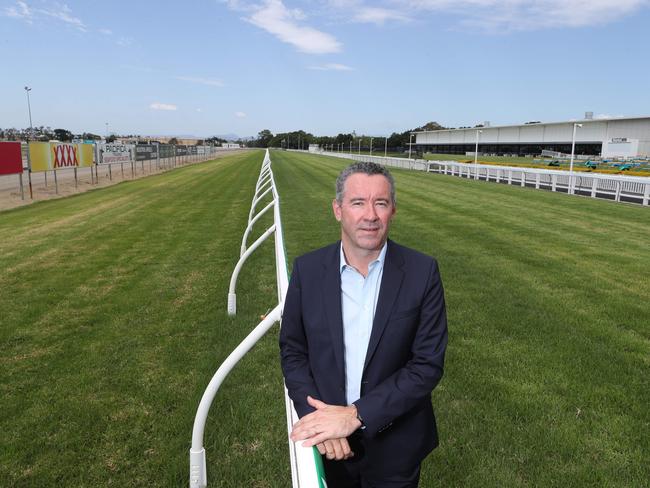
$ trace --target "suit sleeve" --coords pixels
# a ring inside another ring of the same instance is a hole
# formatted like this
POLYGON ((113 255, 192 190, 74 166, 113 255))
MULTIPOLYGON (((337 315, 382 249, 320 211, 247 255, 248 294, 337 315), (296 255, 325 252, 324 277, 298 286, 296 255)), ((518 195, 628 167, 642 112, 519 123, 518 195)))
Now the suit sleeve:
POLYGON ((301 417, 316 410, 307 403, 307 396, 309 395, 315 398, 320 398, 312 375, 308 357, 308 343, 305 334, 302 316, 300 276, 298 261, 295 260, 284 304, 279 341, 280 346, 281 362, 282 369, 289 395, 293 402, 297 413, 301 417))
POLYGON ((366 427, 363 434, 371 437, 391 426, 392 422, 418 405, 430 395, 442 377, 447 340, 447 322, 443 288, 436 261, 432 261, 421 309, 420 322, 412 346, 410 360, 401 368, 369 391, 354 403, 366 427))

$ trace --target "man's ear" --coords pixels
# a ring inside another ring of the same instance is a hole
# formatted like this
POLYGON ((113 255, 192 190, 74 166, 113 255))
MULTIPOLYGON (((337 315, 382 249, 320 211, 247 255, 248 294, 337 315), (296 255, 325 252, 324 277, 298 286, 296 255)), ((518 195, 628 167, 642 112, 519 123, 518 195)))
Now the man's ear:
POLYGON ((332 204, 333 212, 335 217, 337 221, 341 222, 341 208, 339 202, 335 199, 333 199, 332 204))

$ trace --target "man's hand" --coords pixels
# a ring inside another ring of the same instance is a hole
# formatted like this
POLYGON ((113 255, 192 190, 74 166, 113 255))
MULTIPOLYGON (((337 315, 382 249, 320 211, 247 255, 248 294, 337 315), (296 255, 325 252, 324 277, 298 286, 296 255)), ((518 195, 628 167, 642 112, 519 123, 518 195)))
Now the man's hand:
POLYGON ((345 460, 354 456, 354 452, 351 451, 349 444, 346 438, 339 438, 325 441, 316 445, 317 448, 321 455, 325 455, 328 460, 345 460))
POLYGON ((361 422, 357 418, 356 407, 353 405, 344 407, 330 405, 309 396, 307 398, 308 404, 317 410, 301 418, 294 426, 291 435, 292 442, 303 440, 302 446, 309 447, 323 443, 328 440, 338 439, 347 437, 361 426, 361 422))

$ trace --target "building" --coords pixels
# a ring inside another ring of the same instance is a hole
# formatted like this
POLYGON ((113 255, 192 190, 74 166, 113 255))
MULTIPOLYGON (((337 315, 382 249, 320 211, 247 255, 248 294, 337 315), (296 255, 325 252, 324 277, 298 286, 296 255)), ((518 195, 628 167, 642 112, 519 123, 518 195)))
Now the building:
POLYGON ((487 123, 479 127, 416 132, 415 148, 420 152, 459 154, 475 151, 477 139, 479 153, 489 154, 540 155, 543 150, 570 153, 573 137, 574 124, 577 124, 575 138, 575 154, 601 156, 605 158, 627 158, 650 157, 650 117, 630 117, 595 119, 589 111, 582 120, 545 123, 535 121, 519 125, 491 126, 487 123))

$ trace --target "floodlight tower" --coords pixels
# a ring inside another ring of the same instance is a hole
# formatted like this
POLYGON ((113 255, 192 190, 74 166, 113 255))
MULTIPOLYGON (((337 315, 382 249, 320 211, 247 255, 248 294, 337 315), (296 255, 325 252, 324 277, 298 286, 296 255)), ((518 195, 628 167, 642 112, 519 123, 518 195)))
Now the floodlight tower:
POLYGON ((409 139, 409 156, 408 158, 410 161, 411 157, 412 143, 412 139, 414 135, 415 134, 411 133, 409 139))

